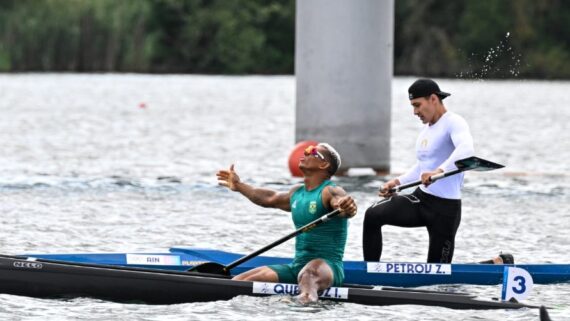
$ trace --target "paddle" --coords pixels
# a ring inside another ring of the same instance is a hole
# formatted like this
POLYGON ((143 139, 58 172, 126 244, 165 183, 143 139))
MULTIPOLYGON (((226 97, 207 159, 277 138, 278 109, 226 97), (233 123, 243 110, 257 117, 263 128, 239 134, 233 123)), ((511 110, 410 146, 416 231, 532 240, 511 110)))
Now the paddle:
MULTIPOLYGON (((433 182, 442 178, 454 175, 462 172, 471 170, 480 171, 488 171, 501 168, 505 167, 502 165, 473 156, 463 159, 459 160, 454 163, 458 169, 434 175, 430 177, 430 181, 433 182)), ((397 186, 389 190, 390 193, 398 192, 404 189, 422 184, 421 180, 397 186)))
POLYGON ((551 321, 551 319, 549 315, 545 306, 541 306, 539 312, 540 310, 540 321, 551 321))
POLYGON ((330 220, 340 214, 340 209, 336 209, 307 224, 293 232, 266 246, 225 266, 215 262, 209 262, 197 265, 187 270, 190 272, 194 272, 215 274, 230 275, 230 270, 235 267, 249 260, 254 257, 259 255, 276 246, 281 244, 290 239, 300 234, 311 230, 317 226, 330 220))

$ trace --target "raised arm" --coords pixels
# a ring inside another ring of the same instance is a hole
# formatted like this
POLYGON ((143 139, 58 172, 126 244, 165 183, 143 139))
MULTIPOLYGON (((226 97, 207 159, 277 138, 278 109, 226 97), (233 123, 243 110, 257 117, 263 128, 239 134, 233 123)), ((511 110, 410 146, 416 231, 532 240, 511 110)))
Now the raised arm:
POLYGON ((286 211, 290 211, 290 198, 291 192, 280 192, 268 189, 261 188, 257 188, 242 182, 234 169, 234 164, 232 164, 228 170, 220 170, 217 174, 218 184, 240 193, 246 197, 252 202, 263 207, 278 208, 286 211))
POLYGON ((357 206, 353 198, 346 193, 341 187, 335 186, 327 186, 323 191, 322 198, 323 204, 327 205, 329 208, 334 209, 339 208, 341 211, 343 217, 351 218, 356 215, 357 211, 357 206))

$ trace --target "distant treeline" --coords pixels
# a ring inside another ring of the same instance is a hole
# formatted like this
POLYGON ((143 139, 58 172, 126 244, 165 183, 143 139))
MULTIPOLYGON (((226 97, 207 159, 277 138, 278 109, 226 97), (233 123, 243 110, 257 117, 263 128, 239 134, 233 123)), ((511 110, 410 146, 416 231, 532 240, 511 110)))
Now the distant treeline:
MULTIPOLYGON (((0 0, 0 71, 129 72, 154 73, 255 74, 292 74, 294 69, 295 0, 211 0, 0 0)), ((394 64, 395 74, 471 78, 510 78, 517 77, 570 79, 570 0, 396 0, 394 64)))

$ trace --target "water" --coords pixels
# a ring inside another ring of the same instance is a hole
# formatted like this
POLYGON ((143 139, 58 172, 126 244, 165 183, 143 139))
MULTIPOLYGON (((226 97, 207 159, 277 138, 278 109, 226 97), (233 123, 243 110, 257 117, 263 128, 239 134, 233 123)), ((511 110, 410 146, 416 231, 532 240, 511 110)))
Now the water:
POLYGON ((511 33, 507 32, 503 38, 494 47, 490 47, 482 57, 475 53, 470 53, 468 58, 467 69, 460 72, 455 76, 458 78, 462 78, 475 79, 481 81, 488 78, 515 78, 519 76, 522 62, 523 63, 523 54, 515 52, 510 44, 511 33), (477 69, 473 67, 473 60, 478 61, 482 59, 483 63, 481 67, 477 69))
MULTIPOLYGON (((199 246, 245 253, 259 248, 293 230, 287 213, 255 207, 239 195, 216 186, 215 172, 235 162, 238 173, 249 183, 285 191, 298 180, 290 178, 286 161, 294 141, 294 79, 290 77, 260 77, 26 74, 22 75, 0 75, 1 100, 0 105, 0 212, 0 245, 4 254, 30 253, 164 251, 173 246, 199 246)), ((487 259, 503 251, 513 252, 518 263, 570 263, 570 246, 567 236, 570 225, 570 158, 569 109, 563 105, 570 88, 570 82, 440 80, 440 88, 453 94, 445 102, 448 108, 463 115, 470 124, 478 156, 507 165, 505 169, 487 173, 467 173, 464 191, 463 221, 458 232, 455 261, 468 262, 487 259)), ((297 307, 280 298, 239 297, 229 301, 161 306, 119 304, 90 299, 50 300, 1 295, 0 318, 23 320, 67 319, 94 320, 233 320, 257 318, 275 320, 335 319, 368 320, 422 320, 538 320, 538 311, 456 311, 442 308, 407 306, 371 307, 352 304, 326 304, 305 308, 297 307)), ((393 79, 392 171, 396 175, 414 163, 413 145, 421 123, 412 116, 406 91, 413 78, 393 79)), ((376 199, 376 190, 387 178, 371 176, 372 170, 358 169, 350 171, 351 176, 337 179, 357 200, 360 212, 351 222, 345 259, 361 259, 361 232, 364 209, 376 199)), ((405 229, 386 227, 383 259, 424 261, 427 254, 427 235, 424 229, 405 229)), ((570 317, 570 284, 536 285, 528 303, 552 305, 551 317, 559 321, 570 317)), ((500 286, 463 286, 452 287, 488 298, 500 295, 500 286)), ((269 251, 269 255, 292 255, 292 241, 269 251)), ((437 286, 428 288, 444 290, 450 286, 437 286)))

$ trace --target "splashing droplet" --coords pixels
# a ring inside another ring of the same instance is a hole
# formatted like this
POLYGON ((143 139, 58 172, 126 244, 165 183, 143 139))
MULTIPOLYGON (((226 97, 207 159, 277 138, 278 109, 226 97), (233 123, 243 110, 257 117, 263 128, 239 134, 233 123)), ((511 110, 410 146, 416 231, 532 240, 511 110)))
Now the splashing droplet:
POLYGON ((467 58, 467 70, 463 70, 455 76, 482 80, 488 77, 498 78, 511 77, 518 77, 520 73, 521 62, 520 59, 522 55, 515 52, 509 43, 510 41, 510 32, 506 32, 505 39, 499 40, 498 44, 489 48, 486 53, 482 55, 472 52, 467 58), (478 70, 473 70, 474 68, 472 61, 480 59, 480 62, 475 62, 478 70))

